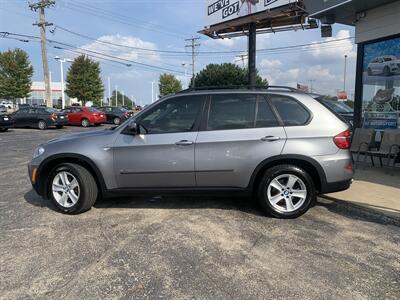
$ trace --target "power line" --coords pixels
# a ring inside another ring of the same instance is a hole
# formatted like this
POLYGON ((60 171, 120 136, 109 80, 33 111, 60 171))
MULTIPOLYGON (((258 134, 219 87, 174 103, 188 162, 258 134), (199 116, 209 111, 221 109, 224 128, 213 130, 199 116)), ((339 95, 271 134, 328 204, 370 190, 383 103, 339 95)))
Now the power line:
MULTIPOLYGON (((92 55, 100 55, 112 59, 127 62, 125 63, 133 64, 144 67, 175 73, 186 74, 182 71, 176 70, 153 65, 132 60, 127 59, 112 55, 96 51, 75 46, 67 43, 61 42, 55 40, 47 39, 47 43, 51 45, 56 44, 57 50, 58 49, 63 49, 66 47, 76 49, 83 52, 89 56, 88 51, 92 55), (57 46, 58 45, 65 46, 63 47, 57 46)), ((6 32, 0 32, 1 37, 9 38, 9 35, 18 37, 22 37, 28 39, 34 39, 35 41, 40 38, 32 35, 17 34, 6 32)))

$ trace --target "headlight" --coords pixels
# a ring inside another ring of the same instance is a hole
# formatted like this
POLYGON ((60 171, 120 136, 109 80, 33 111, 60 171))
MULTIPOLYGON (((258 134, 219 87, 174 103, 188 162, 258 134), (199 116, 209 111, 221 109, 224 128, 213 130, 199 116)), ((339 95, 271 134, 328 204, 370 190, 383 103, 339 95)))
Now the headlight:
POLYGON ((45 148, 41 146, 39 147, 37 147, 34 151, 33 158, 35 158, 41 155, 45 152, 45 148))

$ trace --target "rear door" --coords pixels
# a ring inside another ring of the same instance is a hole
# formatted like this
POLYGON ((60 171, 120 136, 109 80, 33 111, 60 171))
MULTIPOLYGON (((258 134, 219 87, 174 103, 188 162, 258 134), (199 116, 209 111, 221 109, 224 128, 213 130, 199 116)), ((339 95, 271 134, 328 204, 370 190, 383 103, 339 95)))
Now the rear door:
POLYGON ((69 115, 69 122, 72 124, 80 124, 81 121, 82 109, 74 107, 71 108, 71 113, 69 115))
POLYGON ((213 94, 208 102, 206 114, 196 141, 195 154, 195 166, 197 187, 237 187, 244 188, 248 186, 252 174, 255 169, 264 159, 281 154, 286 138, 285 131, 278 121, 265 95, 264 94, 213 94))
POLYGON ((29 108, 28 113, 26 117, 26 126, 35 127, 38 125, 38 116, 41 109, 39 108, 29 108))

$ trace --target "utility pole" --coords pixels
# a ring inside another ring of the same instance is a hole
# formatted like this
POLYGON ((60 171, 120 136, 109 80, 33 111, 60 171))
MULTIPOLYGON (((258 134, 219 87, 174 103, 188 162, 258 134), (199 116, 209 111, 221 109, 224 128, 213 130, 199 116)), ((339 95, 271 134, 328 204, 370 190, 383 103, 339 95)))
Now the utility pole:
POLYGON ((311 79, 309 80, 310 84, 310 92, 313 93, 313 83, 315 80, 316 79, 311 79))
POLYGON ((249 24, 248 46, 248 79, 249 87, 252 89, 256 88, 256 37, 257 31, 256 22, 255 24, 254 22, 249 24))
POLYGON ((344 55, 344 78, 343 91, 346 91, 346 80, 347 64, 347 59, 348 55, 344 55))
POLYGON ((192 88, 196 87, 195 86, 195 54, 196 48, 200 46, 200 44, 195 42, 198 40, 200 40, 200 38, 198 37, 191 37, 193 38, 185 39, 185 41, 191 42, 191 44, 184 46, 187 48, 191 48, 192 56, 192 88))
POLYGON ((108 78, 108 105, 112 106, 111 93, 111 80, 109 76, 108 78))
POLYGON ((55 0, 40 0, 39 2, 28 5, 32 11, 39 11, 39 21, 32 25, 40 27, 41 45, 41 49, 43 69, 45 86, 46 94, 46 104, 49 108, 53 106, 51 97, 50 86, 49 70, 47 57, 46 38, 46 26, 51 26, 54 24, 46 22, 45 17, 45 8, 51 7, 55 5, 55 0))
POLYGON ((118 106, 118 88, 119 87, 115 86, 115 99, 116 97, 115 102, 115 106, 118 106))
POLYGON ((237 55, 237 59, 238 57, 242 62, 242 66, 244 70, 245 67, 245 58, 248 56, 245 54, 240 54, 242 55, 237 55))

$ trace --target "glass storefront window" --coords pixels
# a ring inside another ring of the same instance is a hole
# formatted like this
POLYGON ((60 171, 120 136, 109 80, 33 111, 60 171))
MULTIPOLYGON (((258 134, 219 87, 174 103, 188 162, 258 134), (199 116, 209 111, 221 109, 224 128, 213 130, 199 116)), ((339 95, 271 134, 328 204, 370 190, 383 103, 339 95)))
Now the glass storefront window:
POLYGON ((364 128, 373 128, 378 130, 382 130, 390 128, 400 128, 400 37, 377 42, 369 43, 364 45, 363 70, 363 82, 362 93, 363 97, 362 106, 362 123, 364 128))

